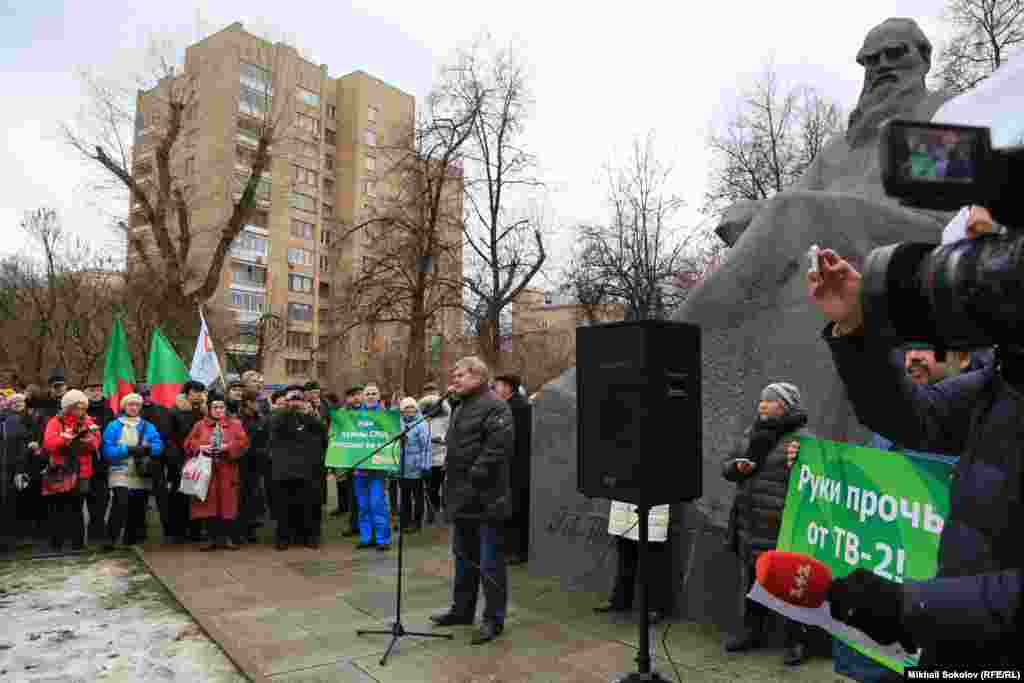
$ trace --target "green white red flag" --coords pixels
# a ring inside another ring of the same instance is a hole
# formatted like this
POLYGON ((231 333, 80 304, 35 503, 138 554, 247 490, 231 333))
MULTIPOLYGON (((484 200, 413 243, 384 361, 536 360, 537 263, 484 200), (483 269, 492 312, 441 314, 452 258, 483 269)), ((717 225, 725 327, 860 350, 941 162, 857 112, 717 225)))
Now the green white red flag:
POLYGON ((147 366, 147 382, 150 387, 150 397, 153 402, 169 408, 174 406, 176 398, 181 391, 183 385, 190 380, 189 373, 177 353, 158 327, 153 333, 147 366))
POLYGON ((128 350, 126 334, 121 319, 115 319, 105 361, 103 377, 103 394, 108 397, 111 408, 115 414, 119 414, 121 398, 134 391, 135 377, 131 356, 128 350))

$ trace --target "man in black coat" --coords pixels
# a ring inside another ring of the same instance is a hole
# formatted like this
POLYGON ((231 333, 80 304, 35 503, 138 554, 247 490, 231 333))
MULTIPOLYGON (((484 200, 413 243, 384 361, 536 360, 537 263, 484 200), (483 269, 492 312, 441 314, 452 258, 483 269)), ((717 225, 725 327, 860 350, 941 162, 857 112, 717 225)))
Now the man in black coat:
POLYGON ((54 369, 48 379, 49 390, 45 396, 37 397, 33 399, 31 407, 44 428, 49 420, 61 412, 61 399, 67 389, 66 381, 63 372, 54 369))
MULTIPOLYGON (((93 475, 89 492, 86 497, 86 501, 89 517, 88 538, 90 542, 104 538, 105 534, 105 522, 110 496, 108 477, 109 473, 108 461, 97 451, 94 462, 93 475)), ((102 391, 102 382, 96 379, 91 379, 83 387, 89 402, 87 413, 99 427, 102 433, 116 416, 108 400, 104 399, 102 391)))
POLYGON ((285 550, 293 543, 302 543, 312 549, 320 546, 320 528, 313 509, 320 504, 320 478, 327 441, 327 434, 323 422, 315 416, 303 412, 305 400, 303 386, 295 385, 287 389, 287 407, 272 414, 268 426, 271 475, 276 486, 274 500, 277 510, 276 549, 285 550))
POLYGON ((515 375, 502 375, 495 378, 494 384, 496 396, 509 404, 514 420, 515 444, 510 470, 510 484, 513 496, 511 513, 507 526, 507 549, 511 564, 520 564, 528 561, 529 551, 531 454, 532 408, 523 396, 520 378, 515 375))
POLYGON ((446 457, 447 477, 445 485, 446 515, 452 527, 455 568, 453 604, 448 612, 430 617, 433 622, 442 626, 473 623, 478 593, 482 582, 485 598, 485 607, 481 626, 471 643, 482 644, 494 639, 503 631, 507 601, 507 565, 504 537, 504 527, 511 509, 510 466, 514 448, 513 417, 507 403, 497 398, 488 386, 489 369, 478 357, 466 357, 457 362, 453 370, 453 387, 459 398, 446 435, 447 453, 446 457))
POLYGON ((240 417, 249 440, 249 448, 240 464, 240 497, 237 535, 239 541, 257 542, 256 529, 261 526, 267 503, 263 494, 262 478, 269 477, 267 452, 269 437, 267 430, 267 418, 260 413, 259 397, 256 392, 248 389, 244 392, 240 407, 240 417))

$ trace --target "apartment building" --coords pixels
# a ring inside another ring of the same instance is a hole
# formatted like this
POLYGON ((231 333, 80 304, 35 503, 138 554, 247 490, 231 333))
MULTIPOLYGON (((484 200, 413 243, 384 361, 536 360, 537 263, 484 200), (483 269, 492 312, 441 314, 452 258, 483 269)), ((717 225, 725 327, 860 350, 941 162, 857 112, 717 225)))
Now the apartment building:
MULTIPOLYGON (((225 371, 246 369, 260 354, 267 383, 278 384, 312 379, 340 383, 359 378, 359 371, 378 345, 367 340, 383 337, 388 348, 405 334, 397 326, 356 332, 357 343, 336 344, 330 317, 336 313, 337 287, 374 246, 361 232, 344 237, 371 215, 379 198, 387 192, 388 179, 382 175, 381 150, 400 144, 415 119, 414 97, 362 71, 331 78, 327 65, 311 63, 294 47, 261 39, 236 23, 187 48, 184 69, 152 90, 138 94, 133 176, 142 183, 153 173, 155 146, 159 138, 151 115, 166 107, 168 88, 192 88, 180 140, 172 150, 172 175, 182 180, 196 237, 189 261, 196 273, 205 273, 221 230, 246 185, 262 125, 276 125, 270 164, 259 183, 254 213, 230 249, 217 294, 207 305, 228 308, 238 321, 238 334, 220 342, 225 371), (273 347, 260 349, 260 338, 273 347)), ((447 333, 444 320, 427 338, 434 347, 447 333)), ((146 225, 133 214, 132 230, 146 230, 146 225)))

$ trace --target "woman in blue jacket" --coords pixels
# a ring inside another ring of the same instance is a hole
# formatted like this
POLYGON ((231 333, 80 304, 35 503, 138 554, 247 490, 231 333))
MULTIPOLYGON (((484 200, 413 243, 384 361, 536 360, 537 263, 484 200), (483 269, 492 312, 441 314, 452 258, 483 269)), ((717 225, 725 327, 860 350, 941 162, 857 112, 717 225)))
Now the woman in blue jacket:
POLYGON ((128 546, 139 542, 145 526, 146 502, 152 486, 152 459, 160 457, 163 451, 163 443, 154 425, 140 417, 143 401, 142 396, 132 393, 121 398, 121 415, 110 423, 104 431, 102 445, 102 455, 110 464, 108 477, 112 500, 108 526, 108 542, 104 549, 110 550, 114 548, 122 531, 124 531, 123 544, 128 546))
POLYGON ((430 429, 426 421, 422 420, 417 401, 413 398, 407 397, 401 400, 400 406, 403 430, 420 421, 407 435, 404 442, 404 466, 400 483, 401 489, 401 519, 405 525, 403 531, 416 532, 422 529, 424 506, 424 481, 431 471, 432 465, 432 446, 430 429))

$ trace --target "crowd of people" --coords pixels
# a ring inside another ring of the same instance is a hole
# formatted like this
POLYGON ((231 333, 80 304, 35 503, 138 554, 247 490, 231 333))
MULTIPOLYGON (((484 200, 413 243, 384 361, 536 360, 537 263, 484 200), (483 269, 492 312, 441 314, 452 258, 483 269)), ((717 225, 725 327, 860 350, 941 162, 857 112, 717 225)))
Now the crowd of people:
MULTIPOLYGON (((158 516, 164 542, 172 544, 200 543, 201 551, 234 550, 259 540, 258 528, 274 522, 274 544, 282 551, 296 544, 312 548, 320 546, 328 479, 336 479, 338 507, 331 514, 350 517, 344 536, 358 536, 357 548, 388 551, 399 511, 404 533, 414 533, 439 520, 451 495, 446 492, 446 437, 452 412, 460 401, 457 391, 443 398, 437 384, 426 384, 423 396, 385 399, 375 382, 349 388, 342 399, 313 382, 267 393, 261 373, 250 371, 218 393, 193 380, 184 385, 173 408, 154 403, 146 386, 121 398, 116 412, 98 380, 71 387, 62 373, 54 371, 45 386, 18 386, 0 402, 0 552, 13 552, 18 545, 46 543, 52 552, 81 550, 91 543, 108 550, 148 541, 150 509, 158 516), (368 470, 332 470, 324 465, 334 410, 386 410, 400 410, 403 428, 413 427, 405 441, 404 470, 394 474, 368 470), (187 493, 188 463, 201 454, 210 460, 209 486, 204 500, 187 493)), ((520 420, 530 420, 517 377, 506 376, 487 382, 520 411, 520 420)), ((526 521, 518 512, 506 519, 513 561, 526 561, 526 521)), ((526 463, 509 461, 516 478, 518 509, 525 512, 529 486, 528 437, 518 445, 526 463)))

